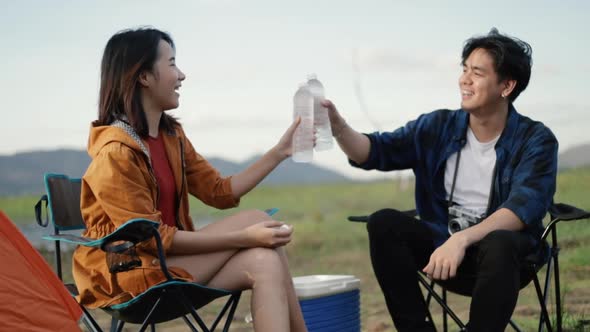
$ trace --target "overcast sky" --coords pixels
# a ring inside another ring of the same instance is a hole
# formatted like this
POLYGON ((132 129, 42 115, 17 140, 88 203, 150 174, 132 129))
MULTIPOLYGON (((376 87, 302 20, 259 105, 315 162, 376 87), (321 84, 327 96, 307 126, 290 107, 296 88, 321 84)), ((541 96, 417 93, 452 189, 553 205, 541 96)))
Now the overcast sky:
MULTIPOLYGON (((533 48, 533 73, 529 87, 514 104, 520 112, 543 122, 552 129, 560 141, 561 150, 590 140, 589 62, 590 46, 590 1, 556 0, 516 1, 325 1, 317 0, 281 1, 271 0, 129 1, 3 1, 0 5, 0 31, 4 32, 0 56, 0 104, 2 108, 0 155, 39 149, 85 148, 90 122, 96 118, 100 60, 105 44, 112 34, 124 28, 150 25, 171 33, 177 47, 177 65, 188 75, 181 90, 181 107, 173 112, 180 119, 196 149, 206 157, 222 157, 237 162, 271 148, 292 120, 292 97, 298 85, 312 72, 325 84, 326 93, 353 127, 363 131, 392 130, 423 113, 440 108, 459 108, 460 99, 457 81, 460 71, 460 54, 465 38, 488 32, 491 26, 529 42, 533 48), (360 108, 354 84, 360 84, 361 94, 374 125, 360 108)), ((363 171, 350 169, 341 151, 335 149, 315 155, 316 163, 358 178, 367 176, 363 171)))

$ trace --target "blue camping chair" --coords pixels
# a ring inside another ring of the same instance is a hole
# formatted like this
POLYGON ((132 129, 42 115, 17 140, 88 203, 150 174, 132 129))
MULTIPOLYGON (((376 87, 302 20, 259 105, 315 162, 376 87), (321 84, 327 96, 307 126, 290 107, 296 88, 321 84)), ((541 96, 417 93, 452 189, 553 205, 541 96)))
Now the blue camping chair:
MULTIPOLYGON (((106 237, 99 239, 91 239, 69 234, 59 234, 63 231, 86 229, 80 210, 80 202, 81 180, 58 174, 45 174, 44 179, 47 194, 42 196, 35 206, 35 213, 38 224, 46 228, 51 220, 54 233, 43 238, 55 241, 55 263, 58 276, 62 281, 61 252, 61 242, 92 247, 98 247, 110 253, 125 254, 133 253, 136 244, 152 238, 156 240, 161 268, 167 278, 165 282, 151 287, 141 294, 126 302, 103 308, 112 318, 110 331, 122 331, 125 323, 141 324, 140 331, 144 331, 149 325, 154 332, 156 324, 182 317, 192 331, 200 331, 188 317, 193 318, 202 332, 214 331, 222 319, 226 315, 223 331, 228 331, 241 295, 241 291, 232 291, 207 287, 203 285, 174 279, 168 271, 160 237, 157 222, 144 219, 129 220, 106 237), (227 301, 212 324, 208 327, 197 313, 196 310, 221 297, 228 297, 227 301), (45 218, 43 218, 43 203, 45 203, 45 218)), ((110 269, 113 274, 133 268, 142 262, 133 259, 133 254, 128 262, 121 261, 110 269)), ((90 331, 103 331, 86 309, 80 305, 84 313, 82 321, 90 331)), ((78 295, 78 290, 74 284, 65 285, 73 296, 78 295)), ((277 209, 266 212, 272 215, 277 209)))

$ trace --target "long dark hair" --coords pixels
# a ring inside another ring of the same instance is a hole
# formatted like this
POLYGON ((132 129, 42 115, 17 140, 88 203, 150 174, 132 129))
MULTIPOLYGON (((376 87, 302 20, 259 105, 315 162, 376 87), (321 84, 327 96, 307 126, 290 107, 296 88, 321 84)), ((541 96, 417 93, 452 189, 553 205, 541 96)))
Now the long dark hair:
MULTIPOLYGON (((95 126, 111 124, 115 120, 123 120, 129 123, 140 137, 146 137, 149 132, 147 121, 141 102, 139 76, 144 71, 152 71, 154 64, 158 58, 158 47, 161 40, 167 41, 173 49, 175 44, 169 34, 153 28, 140 28, 120 31, 111 37, 105 48, 101 65, 101 80, 99 98, 98 120, 92 122, 95 126)), ((177 120, 168 114, 162 114, 159 127, 170 131, 179 124, 177 120)))

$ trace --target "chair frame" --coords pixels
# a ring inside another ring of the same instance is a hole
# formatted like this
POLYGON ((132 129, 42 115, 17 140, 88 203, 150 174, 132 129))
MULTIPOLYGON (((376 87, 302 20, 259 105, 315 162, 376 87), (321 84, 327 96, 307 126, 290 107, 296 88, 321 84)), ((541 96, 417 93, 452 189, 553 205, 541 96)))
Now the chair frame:
MULTIPOLYGON (((202 332, 213 332, 224 317, 226 316, 223 328, 224 332, 228 331, 234 316, 242 291, 231 291, 209 288, 205 286, 176 279, 169 273, 161 240, 158 230, 158 222, 142 219, 136 219, 128 221, 106 237, 97 240, 85 238, 69 234, 61 234, 60 231, 69 230, 82 230, 86 228, 80 214, 79 219, 72 227, 72 220, 69 220, 70 226, 62 226, 65 221, 55 220, 51 187, 49 182, 55 179, 66 181, 73 185, 77 186, 81 183, 81 179, 73 178, 60 174, 47 173, 44 177, 45 185, 47 194, 42 196, 35 206, 35 212, 37 223, 46 228, 51 220, 53 230, 52 234, 42 237, 47 240, 55 241, 55 263, 56 273, 63 282, 61 260, 61 242, 94 247, 99 247, 104 250, 104 246, 115 241, 123 240, 138 243, 153 237, 156 242, 160 265, 167 281, 151 287, 139 296, 150 293, 157 297, 140 326, 139 331, 145 331, 148 326, 155 332, 157 322, 153 322, 162 300, 173 296, 176 301, 180 300, 181 304, 184 308, 184 312, 176 315, 167 321, 182 317, 184 321, 191 331, 200 332, 187 316, 191 315, 202 332), (191 302, 183 292, 181 287, 196 287, 208 290, 207 303, 218 297, 230 296, 210 327, 206 325, 196 311, 191 302), (43 203, 45 203, 45 218, 43 218, 43 203)), ((135 298, 127 302, 102 309, 112 316, 110 332, 121 331, 127 321, 117 318, 123 304, 133 306, 135 298)), ((90 331, 97 332, 103 331, 95 320, 84 306, 79 304, 83 312, 82 322, 90 331)), ((74 284, 67 284, 66 287, 74 297, 78 294, 74 284)), ((276 212, 276 210, 269 210, 268 214, 276 212)), ((67 216, 76 219, 79 216, 67 216)))
MULTIPOLYGON (((555 203, 549 208, 550 221, 546 226, 541 237, 541 243, 545 243, 544 248, 549 250, 545 258, 537 255, 537 259, 528 261, 529 266, 533 271, 533 281, 540 308, 540 313, 538 327, 539 332, 543 331, 544 326, 550 332, 554 331, 550 316, 547 309, 547 299, 550 292, 549 287, 551 283, 551 276, 552 272, 554 276, 555 308, 555 331, 562 332, 562 311, 560 281, 559 262, 558 257, 560 249, 558 244, 557 229, 557 224, 561 221, 570 221, 590 218, 590 212, 585 211, 570 205, 559 203, 555 203), (537 273, 546 264, 544 284, 542 289, 537 273), (547 237, 551 234, 551 245, 547 249, 547 237)), ((467 331, 466 326, 447 304, 447 290, 433 281, 426 281, 427 277, 421 272, 418 272, 418 281, 428 293, 426 300, 427 314, 429 321, 433 322, 429 307, 432 298, 442 307, 443 332, 448 332, 448 315, 462 331, 467 331), (440 286, 441 290, 440 294, 435 290, 435 286, 440 286)), ((368 222, 371 216, 350 216, 347 220, 357 222, 368 222)), ((510 320, 509 324, 515 331, 520 332, 522 331, 514 321, 510 320)), ((403 211, 410 216, 416 216, 416 210, 403 211)))

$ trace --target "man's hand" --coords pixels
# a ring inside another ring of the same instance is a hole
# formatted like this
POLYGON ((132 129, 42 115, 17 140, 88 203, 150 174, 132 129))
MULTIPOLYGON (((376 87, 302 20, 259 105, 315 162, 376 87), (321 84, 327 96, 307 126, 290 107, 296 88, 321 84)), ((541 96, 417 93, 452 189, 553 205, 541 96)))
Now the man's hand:
POLYGON ((467 246, 467 241, 460 233, 462 232, 457 232, 450 237, 445 243, 434 251, 430 257, 429 263, 427 265, 422 271, 427 274, 429 278, 437 280, 439 279, 444 280, 455 277, 457 269, 463 260, 467 246))
POLYGON ((444 280, 455 277, 457 269, 461 263, 464 257, 466 249, 472 244, 478 242, 492 231, 501 229, 513 231, 519 231, 524 228, 524 224, 515 213, 506 208, 501 208, 495 212, 478 224, 459 232, 455 233, 441 246, 434 251, 427 266, 422 270, 430 278, 435 280, 440 279, 444 280))
POLYGON ((343 129, 346 124, 346 122, 337 110, 336 107, 331 100, 326 99, 322 101, 322 105, 328 110, 328 114, 330 121, 331 129, 334 136, 339 135, 341 130, 343 129))

